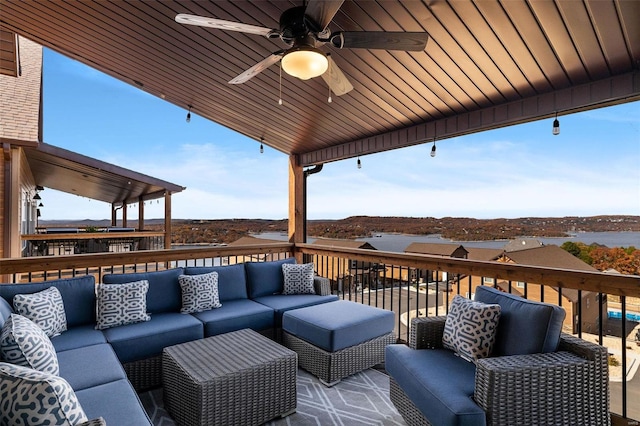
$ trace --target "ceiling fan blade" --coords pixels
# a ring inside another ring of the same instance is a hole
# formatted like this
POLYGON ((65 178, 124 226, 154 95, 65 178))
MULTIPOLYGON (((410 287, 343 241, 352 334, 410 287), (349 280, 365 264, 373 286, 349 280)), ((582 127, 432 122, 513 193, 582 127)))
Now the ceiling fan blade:
POLYGON ((322 32, 329 24, 342 5, 345 0, 310 0, 305 11, 305 15, 313 22, 309 22, 311 29, 315 32, 322 32))
POLYGON ((328 56, 329 66, 326 72, 321 75, 322 79, 327 83, 332 92, 339 96, 343 95, 353 90, 353 87, 347 78, 330 56, 328 56))
POLYGON ((266 69, 270 66, 278 62, 282 57, 282 52, 277 52, 264 59, 231 80, 228 84, 240 84, 244 83, 256 75, 260 73, 266 69))
POLYGON ((428 38, 428 34, 423 32, 337 32, 332 35, 331 41, 334 46, 340 48, 356 48, 375 49, 392 50, 415 51, 421 51, 425 49, 428 38))
POLYGON ((257 26, 219 19, 187 14, 179 14, 175 16, 175 21, 182 24, 201 26, 225 30, 268 36, 275 30, 264 27, 257 26))

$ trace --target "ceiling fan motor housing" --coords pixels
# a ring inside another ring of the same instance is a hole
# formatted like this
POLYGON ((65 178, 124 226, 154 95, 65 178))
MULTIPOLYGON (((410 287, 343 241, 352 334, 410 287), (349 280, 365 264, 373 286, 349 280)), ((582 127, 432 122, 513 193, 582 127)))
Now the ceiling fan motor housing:
POLYGON ((283 41, 288 44, 292 44, 297 40, 305 38, 309 34, 310 30, 307 24, 307 18, 305 15, 306 6, 300 6, 291 8, 283 12, 280 18, 280 36, 283 41))

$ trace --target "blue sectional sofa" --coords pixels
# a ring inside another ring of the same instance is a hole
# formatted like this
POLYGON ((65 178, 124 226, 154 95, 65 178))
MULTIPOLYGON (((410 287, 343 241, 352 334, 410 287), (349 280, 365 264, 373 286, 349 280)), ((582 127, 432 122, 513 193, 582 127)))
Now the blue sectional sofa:
POLYGON ((67 330, 50 339, 57 353, 61 376, 69 382, 89 419, 102 417, 108 425, 135 426, 151 424, 137 396, 136 391, 159 386, 161 382, 161 355, 164 347, 248 327, 272 337, 282 322, 282 314, 288 310, 337 300, 337 296, 330 294, 328 280, 316 277, 313 282, 317 294, 283 295, 282 263, 296 263, 292 258, 279 261, 247 263, 227 266, 178 268, 155 272, 105 275, 102 280, 106 284, 120 284, 147 279, 149 286, 146 299, 150 320, 96 331, 96 297, 94 276, 88 276, 26 284, 0 284, 0 328, 13 311, 12 300, 15 295, 36 293, 52 286, 59 288, 67 319, 67 330), (182 298, 178 279, 180 275, 198 275, 214 271, 218 272, 218 288, 221 308, 190 314, 180 313, 182 298))

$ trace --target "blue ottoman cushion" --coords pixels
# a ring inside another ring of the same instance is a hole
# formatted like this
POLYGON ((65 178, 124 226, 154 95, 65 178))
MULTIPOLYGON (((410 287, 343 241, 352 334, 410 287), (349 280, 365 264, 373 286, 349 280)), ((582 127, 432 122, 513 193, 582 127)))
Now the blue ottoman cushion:
POLYGON ((565 312, 561 307, 554 305, 533 301, 486 286, 477 286, 474 301, 492 304, 499 304, 501 308, 500 320, 497 329, 496 339, 491 356, 501 356, 553 352, 557 350, 559 344, 565 312))
POLYGON ((287 311, 283 314, 282 327, 284 331, 329 352, 335 352, 392 332, 394 328, 395 316, 393 312, 353 302, 343 300, 287 311))
POLYGON ((486 426, 486 413, 474 402, 473 398, 475 383, 475 365, 457 356, 451 351, 444 349, 434 349, 414 350, 405 345, 394 344, 386 346, 385 359, 385 367, 388 373, 399 385, 409 398, 431 424, 441 426, 486 426))

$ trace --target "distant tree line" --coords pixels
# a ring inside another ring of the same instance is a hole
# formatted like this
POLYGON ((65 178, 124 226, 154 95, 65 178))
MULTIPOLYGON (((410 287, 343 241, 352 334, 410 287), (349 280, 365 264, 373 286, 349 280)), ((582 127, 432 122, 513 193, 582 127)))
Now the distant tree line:
POLYGON ((586 263, 601 271, 613 269, 623 274, 629 274, 640 275, 640 250, 633 246, 609 248, 595 243, 588 245, 584 243, 567 241, 561 245, 561 248, 572 254, 586 263))

